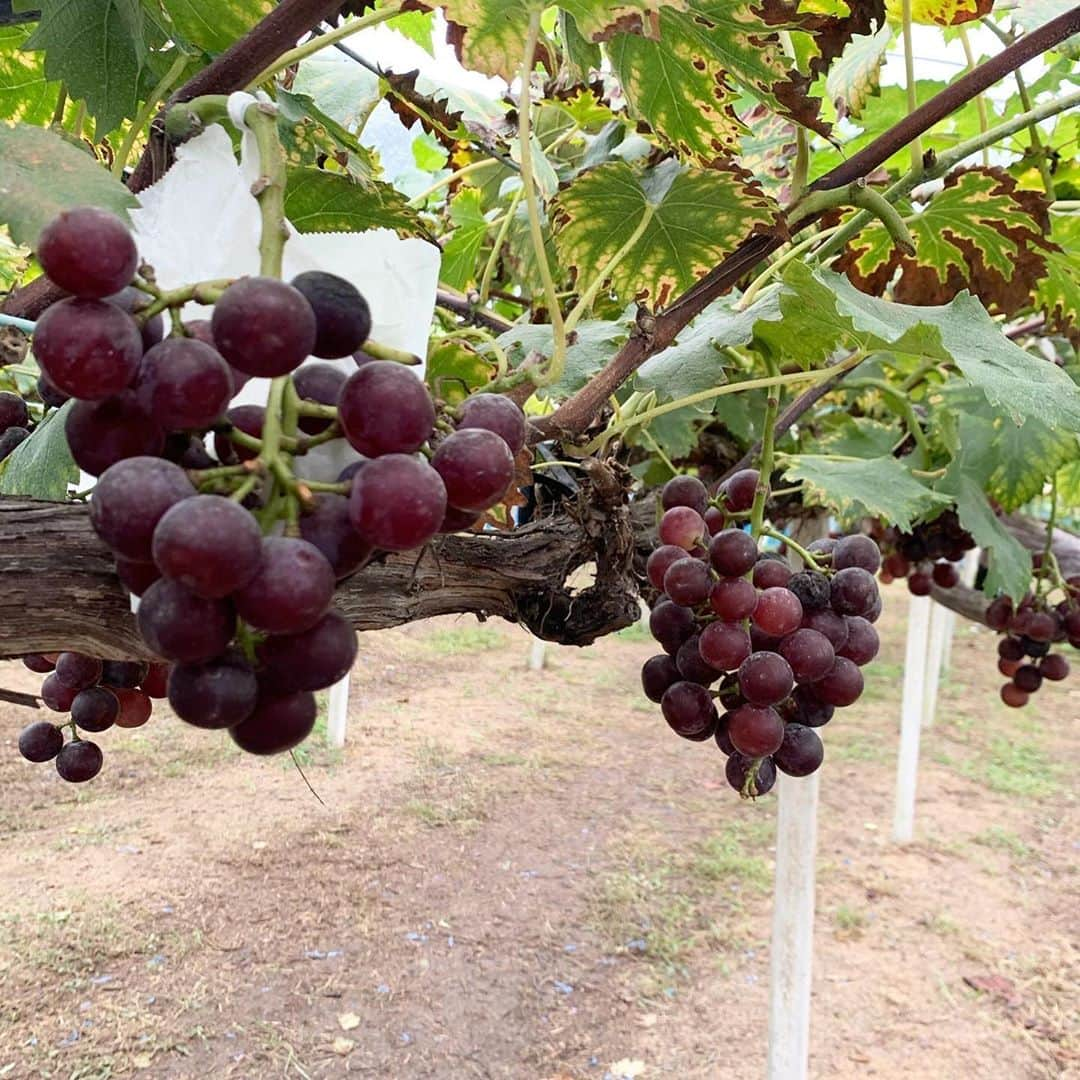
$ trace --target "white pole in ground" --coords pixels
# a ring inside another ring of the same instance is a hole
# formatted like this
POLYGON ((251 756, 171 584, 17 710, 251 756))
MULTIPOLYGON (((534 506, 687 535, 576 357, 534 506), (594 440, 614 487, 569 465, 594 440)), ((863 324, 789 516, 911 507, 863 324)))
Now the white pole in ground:
POLYGON ((528 662, 528 668, 532 671, 540 671, 544 669, 546 662, 546 656, 547 642, 543 639, 537 637, 533 637, 528 662))
POLYGON ((926 648, 930 617, 930 597, 910 596, 904 671, 900 737, 893 836, 897 842, 909 842, 913 836, 916 786, 923 707, 927 652, 926 648))
POLYGON ((330 687, 328 697, 327 742, 328 747, 339 749, 344 747, 346 736, 348 704, 349 698, 349 674, 330 687))
POLYGON ((820 772, 804 778, 794 778, 781 774, 777 780, 778 804, 775 881, 770 960, 770 1013, 767 1080, 804 1080, 808 1075, 808 1065, 815 886, 816 824, 820 772))
POLYGON ((949 609, 931 600, 928 635, 926 641, 926 653, 922 713, 924 727, 930 728, 934 721, 939 685, 939 677, 943 666, 945 643, 949 632, 948 621, 949 609))
MULTIPOLYGON (((968 551, 963 558, 960 569, 960 583, 970 588, 973 587, 977 575, 981 554, 981 549, 977 547, 968 551)), ((955 633, 957 613, 948 609, 941 666, 942 674, 947 673, 951 664, 951 654, 953 637, 955 633)))
MULTIPOLYGON (((815 900, 815 873, 819 772, 805 778, 778 777, 777 837, 770 961, 770 986, 767 1080, 806 1080, 808 1065, 815 900)), ((823 514, 802 521, 793 531, 793 538, 804 545, 828 533, 828 517, 823 514)))

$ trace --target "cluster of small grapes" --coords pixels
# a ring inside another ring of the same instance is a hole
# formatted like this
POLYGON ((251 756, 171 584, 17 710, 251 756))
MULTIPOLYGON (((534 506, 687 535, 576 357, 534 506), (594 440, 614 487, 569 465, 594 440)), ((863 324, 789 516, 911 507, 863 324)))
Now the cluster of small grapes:
POLYGON ((874 576, 881 562, 875 541, 862 534, 816 541, 807 549, 814 563, 794 575, 783 556, 759 552, 754 538, 737 523, 751 508, 759 477, 755 470, 734 473, 712 501, 700 480, 686 475, 673 478, 662 491, 661 544, 647 558, 647 576, 660 594, 651 608, 650 630, 665 652, 647 659, 641 674, 646 697, 660 704, 665 719, 677 734, 697 742, 713 738, 727 756, 726 775, 731 786, 746 796, 762 795, 774 785, 777 768, 792 776, 810 775, 823 762, 823 744, 814 729, 830 721, 836 708, 851 705, 863 691, 862 667, 876 656, 880 644, 873 624, 881 613, 881 601, 874 576))
POLYGON ((89 781, 101 771, 103 753, 96 743, 82 738, 79 732, 100 733, 112 727, 135 728, 147 723, 152 711, 152 699, 165 697, 170 665, 104 660, 73 652, 58 654, 30 654, 23 658, 24 665, 32 671, 46 675, 41 688, 41 700, 51 711, 70 715, 70 720, 62 724, 39 721, 25 727, 18 738, 19 752, 29 761, 38 763, 54 760, 58 774, 67 782, 89 781), (64 728, 70 729, 70 739, 65 741, 64 728))
MULTIPOLYGON (((220 289, 209 323, 179 326, 176 334, 152 344, 144 339, 164 295, 131 313, 107 298, 133 282, 139 259, 131 236, 118 218, 89 208, 63 213, 42 232, 38 255, 49 278, 74 295, 47 308, 34 331, 34 352, 50 385, 76 399, 65 428, 76 463, 99 478, 91 500, 91 524, 116 556, 118 575, 140 599, 136 625, 151 652, 172 663, 167 699, 181 719, 204 728, 225 728, 242 749, 262 754, 288 750, 308 736, 317 715, 313 693, 346 675, 356 655, 356 634, 332 605, 336 582, 365 565, 375 552, 418 549, 440 532, 461 531, 506 498, 515 481, 515 456, 527 439, 521 408, 499 394, 474 394, 451 416, 444 413, 409 368, 364 354, 372 323, 367 303, 349 281, 315 271, 286 282, 264 277, 243 278, 220 289), (293 459, 312 445, 342 437, 362 455, 333 485, 304 484, 292 472, 293 459), (284 376, 280 409, 244 406, 224 414, 240 379, 284 376), (354 358, 358 369, 348 376, 328 363, 299 366, 311 355, 324 359, 354 358), (203 440, 212 429, 219 462, 208 456, 203 440)), ((152 287, 145 267, 136 292, 152 287)))
POLYGON ((30 435, 33 424, 26 402, 17 394, 8 391, 0 392, 0 461, 5 459, 30 435))
POLYGON ((929 596, 933 583, 944 589, 954 588, 961 580, 957 564, 975 545, 974 539, 960 523, 954 510, 948 509, 930 522, 918 524, 911 533, 904 533, 893 526, 883 529, 877 539, 884 556, 879 577, 883 584, 889 584, 896 580, 906 579, 908 588, 913 595, 929 596))
POLYGON ((1053 644, 1066 642, 1075 649, 1080 649, 1080 576, 1074 576, 1063 582, 1064 599, 1054 606, 1045 597, 1027 594, 1016 607, 1008 597, 999 597, 991 602, 986 611, 986 623, 993 629, 1005 635, 998 641, 998 671, 1010 680, 1001 687, 1000 696, 1007 706, 1019 708, 1027 704, 1031 695, 1040 688, 1044 680, 1061 681, 1069 676, 1070 666, 1064 655, 1050 651, 1053 644))

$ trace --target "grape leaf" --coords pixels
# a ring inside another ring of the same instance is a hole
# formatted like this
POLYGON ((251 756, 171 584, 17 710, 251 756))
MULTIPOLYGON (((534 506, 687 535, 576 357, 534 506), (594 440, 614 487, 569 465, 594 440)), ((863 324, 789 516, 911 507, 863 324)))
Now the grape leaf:
POLYGON ((78 481, 80 473, 71 456, 65 433, 66 416, 75 402, 68 402, 58 410, 54 410, 39 423, 34 430, 0 465, 0 495, 18 495, 52 501, 65 501, 69 484, 78 481))
POLYGON ((638 35, 617 33, 605 48, 623 90, 630 112, 646 122, 661 139, 689 161, 707 165, 736 154, 744 127, 733 110, 740 89, 746 91, 774 111, 824 134, 828 129, 818 115, 821 100, 808 97, 808 78, 793 70, 780 41, 779 30, 799 27, 798 20, 783 18, 792 12, 782 5, 767 24, 751 0, 688 0, 685 11, 666 6, 659 13, 659 35, 654 39, 638 35))
POLYGON ((30 253, 27 249, 13 243, 10 238, 6 226, 0 225, 0 292, 12 289, 26 269, 30 253))
POLYGON ((21 125, 11 127, 0 124, 0 219, 9 225, 12 239, 31 247, 35 245, 40 230, 61 211, 76 206, 95 205, 125 216, 126 210, 137 205, 137 201, 122 183, 98 165, 92 156, 52 131, 21 125))
MULTIPOLYGON (((673 400, 694 394, 726 382, 724 355, 719 351, 723 346, 744 345, 752 341, 755 323, 767 313, 778 318, 779 299, 773 294, 757 302, 744 311, 732 311, 730 300, 722 299, 713 303, 685 328, 674 343, 645 362, 637 372, 635 386, 643 390, 656 389, 659 401, 673 400)), ((712 399, 699 405, 700 410, 708 411, 712 406, 712 399)))
POLYGON ((954 363, 966 381, 982 390, 991 405, 999 406, 1019 424, 1029 415, 1067 431, 1080 432, 1080 389, 1062 369, 1028 353, 1005 337, 977 299, 963 292, 945 306, 916 307, 873 298, 859 291, 843 276, 824 269, 815 271, 795 262, 785 274, 785 293, 781 298, 782 324, 758 323, 757 336, 786 356, 799 351, 805 360, 807 346, 898 352, 954 363))
POLYGON ((874 34, 855 37, 830 69, 826 81, 826 91, 840 118, 860 116, 869 98, 878 94, 880 74, 886 51, 893 37, 893 29, 885 22, 874 34))
POLYGON ((491 359, 480 355, 469 345, 459 340, 443 338, 432 340, 428 355, 424 374, 425 380, 436 396, 452 405, 457 405, 471 393, 491 380, 495 372, 491 359))
POLYGON ((920 211, 904 217, 916 243, 915 256, 905 256, 891 242, 884 227, 876 221, 851 242, 837 264, 862 291, 880 294, 899 270, 901 274, 893 287, 893 297, 902 302, 922 304, 944 303, 966 288, 978 296, 990 310, 1011 314, 1027 306, 1032 288, 1044 273, 1046 261, 1047 203, 1038 192, 1018 190, 1016 180, 999 168, 971 168, 950 173, 943 188, 920 211))
POLYGON ((875 516, 905 531, 917 520, 939 507, 946 505, 951 500, 918 482, 901 461, 889 455, 857 460, 819 455, 792 455, 785 460, 784 477, 789 484, 802 481, 804 502, 829 507, 842 517, 875 516))
MULTIPOLYGON (((1029 33, 1076 6, 1074 0, 1014 0, 1008 9, 1013 20, 1029 33)), ((1080 35, 1073 35, 1055 49, 1074 59, 1080 58, 1080 35)))
POLYGON ((450 204, 450 215, 455 229, 444 246, 440 280, 457 289, 465 290, 476 283, 479 253, 487 234, 489 225, 484 213, 480 192, 470 187, 464 187, 455 195, 450 204))
POLYGON ((44 70, 47 79, 65 82, 71 99, 84 99, 91 115, 96 119, 98 132, 111 132, 123 119, 135 116, 138 107, 140 75, 147 60, 146 21, 139 0, 40 0, 41 18, 37 29, 25 44, 25 49, 45 51, 44 70))
POLYGON ((739 166, 757 179, 768 195, 785 202, 790 196, 789 184, 797 150, 796 126, 791 120, 772 112, 763 104, 757 103, 739 115, 747 130, 740 139, 739 166))
POLYGON ((390 27, 418 45, 430 55, 435 56, 433 43, 434 13, 430 11, 411 10, 395 16, 389 23, 390 27))
POLYGON ((274 0, 164 0, 164 6, 178 36, 188 44, 209 53, 221 53, 245 34, 275 8, 274 0))
MULTIPOLYGON (((518 73, 524 58, 524 44, 530 17, 545 6, 541 0, 443 0, 447 20, 462 29, 453 37, 465 67, 504 77, 510 82, 518 73)), ((647 16, 662 4, 680 0, 616 0, 612 3, 604 0, 566 0, 559 5, 572 16, 580 32, 587 40, 595 41, 615 26, 640 30, 646 28, 647 16)))
POLYGON ((318 104, 318 108, 350 132, 359 128, 381 98, 378 75, 336 54, 332 56, 313 56, 301 62, 292 84, 292 95, 305 95, 318 104))
POLYGON ((1080 510, 1080 457, 1077 458, 1063 466, 1058 472, 1056 478, 1058 501, 1061 508, 1068 510, 1080 510))
MULTIPOLYGON (((912 0, 912 17, 915 22, 933 25, 952 26, 978 19, 988 14, 994 6, 994 0, 912 0)), ((902 17, 902 0, 887 0, 887 8, 893 18, 898 19, 902 17)))
POLYGON ((803 451, 809 453, 824 453, 838 456, 875 458, 890 454, 900 436, 897 426, 862 416, 853 416, 843 411, 833 411, 819 420, 815 418, 814 425, 818 430, 817 437, 807 440, 808 445, 804 445, 803 451))
POLYGON ((732 251, 749 233, 770 228, 777 214, 775 204, 756 188, 733 174, 681 168, 673 158, 641 174, 623 162, 610 162, 583 174, 555 198, 553 209, 555 243, 563 266, 576 272, 580 286, 605 269, 612 257, 629 241, 648 203, 656 209, 650 222, 628 254, 607 276, 609 287, 620 299, 635 298, 659 308, 708 272, 726 254, 732 251))
POLYGON ((387 184, 374 182, 360 183, 343 176, 316 169, 292 168, 288 170, 285 200, 285 215, 300 233, 329 232, 357 232, 377 228, 388 228, 404 235, 417 235, 423 232, 417 215, 409 207, 403 195, 387 184))
POLYGON ((59 84, 46 79, 42 55, 21 50, 31 33, 31 28, 23 26, 0 26, 0 115, 12 122, 22 122, 44 126, 48 124, 55 109, 59 84))
POLYGON ((1044 276, 1035 283, 1035 305, 1045 312, 1050 326, 1067 333, 1076 331, 1080 324, 1080 214, 1052 214, 1051 219, 1053 248, 1045 254, 1046 267, 1044 276))

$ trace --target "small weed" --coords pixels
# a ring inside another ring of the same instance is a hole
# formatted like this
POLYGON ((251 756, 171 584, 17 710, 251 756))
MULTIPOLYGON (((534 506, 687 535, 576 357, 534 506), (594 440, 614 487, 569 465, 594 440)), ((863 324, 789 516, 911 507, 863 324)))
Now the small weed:
POLYGON ((506 637, 495 628, 482 625, 466 625, 458 627, 434 630, 426 639, 425 643, 430 650, 438 655, 450 656, 496 649, 506 644, 506 637))
POLYGON ((1001 735, 991 740, 988 750, 965 759, 958 765, 962 774, 984 784, 995 792, 1029 798, 1046 798, 1059 791, 1058 775, 1059 767, 1041 750, 1028 743, 1018 743, 1001 735))
POLYGON ((860 936, 867 923, 866 913, 841 903, 833 913, 833 922, 839 936, 853 937, 860 936))
POLYGON ((994 825, 971 837, 973 843, 996 850, 1002 851, 1019 860, 1029 860, 1035 856, 1033 849, 1023 842, 1017 834, 1000 826, 994 825))

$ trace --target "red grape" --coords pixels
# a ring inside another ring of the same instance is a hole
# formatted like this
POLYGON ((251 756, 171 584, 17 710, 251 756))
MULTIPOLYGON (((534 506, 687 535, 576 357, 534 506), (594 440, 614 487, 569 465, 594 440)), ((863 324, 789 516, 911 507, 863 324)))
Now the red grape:
POLYGON ((848 638, 849 630, 845 617, 830 610, 821 610, 805 613, 801 626, 821 632, 830 641, 835 651, 843 648, 848 638))
POLYGON ((872 574, 876 573, 881 566, 881 556, 877 544, 868 536, 859 533, 839 538, 833 551, 832 567, 837 571, 853 567, 859 567, 872 574))
MULTIPOLYGON (((151 304, 153 298, 136 287, 128 287, 104 298, 116 306, 132 317, 151 304)), ((140 326, 140 334, 144 350, 148 350, 160 342, 164 336, 164 320, 162 312, 158 312, 149 319, 142 322, 140 326)))
POLYGON ((863 617, 855 616, 847 616, 848 636, 844 645, 837 654, 850 660, 860 667, 870 662, 878 653, 880 644, 878 635, 872 624, 863 617))
POLYGON ((88 781, 99 773, 103 762, 102 752, 96 744, 85 740, 76 740, 63 745, 56 758, 56 768, 59 775, 66 781, 75 783, 88 781))
POLYGON ((782 637, 798 629, 803 620, 803 609, 798 597, 787 588, 766 588, 760 595, 753 614, 753 621, 764 632, 776 637, 782 637))
POLYGON ((734 622, 749 617, 753 613, 758 601, 758 593, 752 584, 743 577, 723 578, 714 584, 709 596, 710 607, 723 621, 734 622))
POLYGON ((164 448, 165 432, 139 404, 133 392, 126 391, 121 395, 100 401, 76 401, 65 419, 65 431, 70 451, 75 462, 82 470, 94 476, 99 476, 111 466, 124 459, 141 456, 156 456, 164 448))
POLYGON ((480 516, 471 511, 463 511, 448 505, 438 532, 443 534, 460 532, 469 530, 477 526, 480 521, 480 516))
POLYGON ((433 432, 435 417, 434 405, 423 382, 407 368, 391 362, 377 361, 365 365, 347 379, 339 395, 339 421, 350 444, 361 453, 369 457, 391 454, 409 454, 419 449, 433 432))
POLYGON ((59 655, 55 668, 55 678, 66 687, 78 691, 94 685, 102 675, 102 661, 96 658, 73 652, 64 652, 59 655))
POLYGON ((33 341, 34 356, 51 384, 65 394, 85 400, 100 400, 122 392, 135 377, 143 350, 139 328, 129 316, 113 304, 104 301, 70 298, 53 303, 37 321, 33 341))
POLYGON ((60 728, 46 721, 38 721, 27 726, 20 733, 18 740, 18 748, 21 755, 28 761, 40 763, 54 759, 64 744, 63 733, 60 728))
POLYGON ((218 352, 194 338, 172 337, 155 346, 146 353, 139 368, 135 389, 137 399, 161 427, 171 431, 206 428, 222 417, 235 390, 228 366, 218 352))
POLYGON ((507 445, 500 436, 480 428, 456 431, 440 443, 430 463, 443 480, 448 505, 478 513, 500 503, 513 483, 515 469, 514 458, 507 445))
POLYGON ((696 626, 693 614, 690 610, 675 604, 669 600, 662 600, 651 610, 649 621, 650 632, 668 654, 675 654, 686 639, 694 633, 696 626))
POLYGON ((757 546, 750 534, 739 529, 733 528, 724 530, 712 537, 709 543, 709 557, 713 566, 722 577, 738 577, 750 571, 757 558, 757 546))
POLYGON ((58 408, 71 398, 54 387, 45 376, 41 375, 37 379, 36 387, 38 395, 44 405, 50 408, 58 408))
POLYGON ((785 728, 782 743, 773 755, 773 760, 777 768, 790 776, 801 777, 809 775, 816 771, 822 763, 824 755, 824 748, 821 740, 812 727, 790 722, 785 728))
POLYGON ((262 538, 255 518, 237 503, 221 495, 198 495, 178 503, 165 512, 154 531, 152 546, 154 560, 164 576, 177 581, 199 596, 210 599, 227 596, 249 583, 259 568, 262 551, 262 538))
POLYGON ((648 659, 642 667, 641 676, 643 690, 647 698, 659 704, 665 691, 676 682, 680 681, 682 677, 677 666, 670 656, 666 654, 658 654, 648 659))
POLYGON ((16 394, 4 390, 0 395, 0 431, 5 431, 14 427, 27 428, 29 421, 29 415, 26 404, 22 398, 16 394))
POLYGON ((1021 666, 1021 661, 1015 661, 1011 660, 999 659, 997 665, 999 673, 1011 679, 1012 677, 1021 666))
POLYGON ((679 735, 688 738, 694 738, 707 732, 711 736, 718 717, 709 691, 704 687, 695 683, 683 681, 672 684, 664 693, 661 702, 661 710, 669 726, 679 735))
POLYGON ((715 507, 709 507, 705 512, 703 518, 706 525, 707 535, 711 536, 723 530, 726 524, 726 516, 723 511, 715 507))
MULTIPOLYGON (((777 653, 768 651, 759 651, 751 654, 738 668, 739 687, 745 699, 754 706, 767 706, 780 702, 791 693, 794 685, 794 678, 791 667, 785 659, 777 653)), ((768 750, 761 753, 772 753, 768 750)))
POLYGON ((1000 658, 1011 661, 1021 661, 1025 655, 1023 643, 1019 639, 1011 637, 1004 637, 999 640, 997 647, 997 652, 1000 658))
POLYGON ((309 692, 300 692, 280 697, 260 697, 253 712, 242 722, 229 730, 230 737, 242 749, 252 754, 267 755, 289 750, 301 743, 312 731, 318 713, 314 695, 309 692))
MULTIPOLYGON (((292 380, 297 394, 301 399, 328 406, 336 405, 342 388, 346 380, 345 372, 330 364, 305 363, 293 373, 292 380)), ((300 430, 311 435, 318 434, 331 426, 331 419, 301 415, 298 422, 300 430)))
POLYGON ((280 280, 264 277, 242 278, 228 287, 215 304, 211 322, 212 335, 217 349, 228 363, 251 376, 272 377, 287 374, 299 366, 312 352, 316 342, 316 320, 310 304, 298 290, 280 280))
POLYGON ((939 586, 943 588, 953 588, 959 583, 959 574, 955 565, 949 562, 942 562, 937 564, 933 567, 932 574, 932 579, 939 586))
POLYGON ((111 691, 116 697, 120 705, 120 711, 115 722, 117 727, 129 729, 140 727, 149 720, 152 710, 152 702, 149 696, 143 691, 133 688, 116 688, 111 691))
POLYGON ((908 589, 911 594, 917 596, 926 596, 930 595, 933 580, 931 574, 922 571, 918 571, 910 574, 907 580, 908 589))
POLYGON ((787 661, 796 680, 801 683, 813 682, 827 674, 832 669, 835 658, 835 652, 829 640, 820 632, 807 628, 800 628, 783 638, 778 647, 779 654, 787 661))
POLYGON ((132 236, 125 224, 113 214, 96 207, 86 206, 61 212, 39 234, 36 254, 46 275, 62 289, 78 297, 101 298, 117 292, 131 283, 138 265, 138 253, 132 236))
POLYGON ((723 484, 722 489, 728 509, 733 512, 743 512, 751 509, 759 480, 759 474, 757 470, 751 469, 744 469, 736 472, 723 484))
POLYGON ((1070 666, 1066 658, 1060 654, 1049 654, 1041 661, 1040 668, 1042 676, 1046 679, 1053 681, 1060 681, 1065 679, 1070 671, 1070 666))
POLYGON ((236 624, 234 608, 229 601, 201 598, 176 581, 163 578, 149 587, 143 595, 136 617, 139 632, 149 648, 160 657, 181 662, 199 662, 217 655, 227 647, 234 633, 236 624))
POLYGON ((104 661, 100 683, 111 688, 125 688, 130 689, 139 685, 149 672, 149 664, 138 661, 104 661))
POLYGON ((120 703, 112 691, 103 687, 96 686, 81 690, 72 701, 70 712, 73 720, 80 729, 93 733, 98 733, 106 730, 114 725, 120 712, 120 703))
POLYGON ((478 428, 491 431, 501 437, 515 455, 524 447, 527 435, 525 416, 519 406, 503 394, 479 393, 471 396, 462 403, 458 410, 457 429, 478 428))
POLYGON ((687 553, 686 549, 672 544, 664 544, 652 551, 648 557, 646 564, 646 573, 651 584, 658 590, 663 591, 664 585, 664 578, 668 568, 675 562, 686 557, 687 553))
POLYGON ((254 576, 232 596, 238 615, 252 627, 269 633, 284 634, 298 633, 311 627, 325 615, 333 598, 335 579, 331 565, 316 547, 304 540, 284 537, 267 537, 262 540, 262 559, 254 576))
POLYGON ((753 569, 753 585, 760 589, 779 587, 787 585, 792 576, 792 572, 785 559, 772 557, 766 553, 758 557, 753 569))
POLYGON ((710 665, 720 671, 732 671, 739 667, 751 654, 751 640, 745 629, 737 623, 713 622, 702 631, 699 643, 699 651, 703 659, 710 665))
MULTIPOLYGON (((265 407, 256 405, 241 405, 229 409, 226 413, 225 420, 239 431, 261 441, 266 412, 265 407)), ((217 431, 214 435, 214 448, 218 458, 224 464, 235 464, 258 457, 258 451, 241 446, 231 440, 227 431, 217 431)))
POLYGON ((145 677, 140 681, 139 686, 150 698, 161 699, 167 697, 167 680, 173 665, 162 663, 149 664, 149 669, 145 677))
POLYGON ((707 686, 719 679, 720 672, 705 661, 699 650, 700 635, 694 634, 681 645, 675 656, 675 664, 683 680, 707 686))
POLYGON ((761 757, 772 754, 782 743, 785 725, 776 710, 770 707, 759 707, 752 704, 745 704, 730 713, 728 719, 728 736, 737 751, 749 757, 761 757))
POLYGON ((1019 667, 1013 676, 1013 681, 1019 689, 1029 694, 1038 690, 1042 683, 1043 676, 1039 668, 1031 664, 1026 664, 1019 667))
POLYGON ((322 271, 308 271, 295 276, 290 283, 308 302, 315 316, 316 328, 315 342, 310 351, 313 355, 326 359, 342 358, 351 355, 365 343, 371 332, 372 320, 368 303, 352 283, 336 275, 322 271))
POLYGON ((357 636, 354 629, 339 611, 332 609, 309 630, 293 635, 274 635, 267 637, 258 649, 258 657, 263 670, 260 676, 260 684, 275 694, 320 690, 332 685, 348 674, 357 655, 357 636))
POLYGON ((138 456, 122 460, 105 470, 94 489, 90 504, 90 521, 99 537, 118 555, 126 559, 147 562, 152 558, 152 539, 155 528, 163 515, 176 504, 195 495, 195 489, 183 470, 174 464, 155 457, 138 456))
POLYGON ((300 536, 319 549, 329 562, 338 581, 348 576, 365 564, 375 549, 354 530, 349 517, 348 498, 335 494, 320 494, 317 498, 314 509, 300 517, 300 536))
POLYGON ((40 654, 27 654, 22 658, 24 666, 35 673, 46 674, 54 670, 55 664, 52 660, 40 654))
POLYGON ((58 712, 68 712, 75 696, 79 693, 78 689, 69 687, 61 683, 55 672, 48 675, 42 684, 40 696, 42 701, 50 710, 58 712))
POLYGON ((838 655, 831 671, 813 685, 814 694, 827 704, 844 707, 854 703, 862 693, 864 683, 861 671, 851 660, 838 655))
POLYGON ((168 679, 167 695, 170 705, 179 718, 194 726, 206 729, 218 729, 232 727, 246 719, 255 709, 258 693, 258 686, 254 671, 242 656, 235 653, 227 653, 201 663, 174 665, 168 679))
POLYGON ((674 477, 666 483, 661 493, 661 503, 664 511, 676 506, 683 506, 691 508, 701 515, 705 514, 708 502, 708 493, 706 487, 696 476, 680 475, 674 477))
POLYGON ((1032 614, 1025 635, 1036 641, 1043 642, 1049 642, 1053 640, 1059 628, 1058 623, 1053 614, 1047 611, 1037 611, 1032 614))
POLYGON ((688 551, 696 547, 706 535, 705 523, 700 514, 688 507, 676 506, 664 512, 659 525, 658 532, 662 544, 678 546, 688 551))
POLYGON ((1027 704, 1030 696, 1012 682, 1008 682, 1003 685, 1000 692, 1001 699, 1008 706, 1015 708, 1020 708, 1027 704))
POLYGON ((387 454, 370 462, 355 475, 350 496, 349 513, 353 526, 362 537, 377 548, 394 551, 403 551, 423 546, 437 533, 442 523, 447 506, 445 486, 440 476, 427 462, 405 454, 387 454))
POLYGON ((664 577, 664 591, 674 603, 688 607, 692 607, 705 602, 709 597, 712 586, 712 580, 707 567, 697 559, 690 557, 685 557, 674 562, 668 569, 664 577))
POLYGON ((837 572, 832 579, 830 599, 833 610, 842 615, 864 615, 870 610, 877 595, 877 587, 873 576, 862 567, 850 567, 837 572))
POLYGON ((906 558, 898 552, 894 552, 887 556, 883 562, 883 570, 897 579, 906 578, 910 570, 910 564, 906 558))

